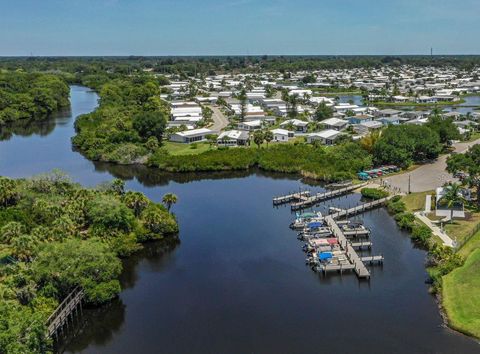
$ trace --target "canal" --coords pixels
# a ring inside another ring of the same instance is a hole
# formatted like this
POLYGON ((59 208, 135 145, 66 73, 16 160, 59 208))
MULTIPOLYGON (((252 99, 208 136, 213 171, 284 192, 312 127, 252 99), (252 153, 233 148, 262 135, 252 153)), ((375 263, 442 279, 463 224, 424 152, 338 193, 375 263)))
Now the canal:
MULTIPOLYGON (((115 177, 125 179, 127 188, 142 192, 158 203, 166 192, 178 194, 179 202, 173 209, 180 223, 180 243, 176 245, 150 243, 139 253, 125 261, 121 279, 122 291, 118 299, 104 307, 87 311, 65 347, 67 353, 370 353, 479 353, 479 344, 444 327, 434 298, 429 294, 424 266, 425 252, 413 246, 407 234, 400 231, 383 208, 362 215, 363 222, 372 229, 373 253, 385 255, 384 266, 372 268, 371 282, 359 282, 354 274, 332 275, 325 278, 314 273, 305 264, 305 257, 295 233, 287 227, 293 216, 288 208, 272 208, 271 197, 303 187, 321 191, 321 186, 310 185, 296 176, 263 173, 169 174, 138 166, 118 166, 102 163, 92 163, 71 148, 74 118, 95 108, 98 97, 86 88, 73 86, 71 90, 71 109, 45 122, 3 132, 0 144, 0 174, 12 177, 26 177, 58 168, 66 172, 76 181, 88 186, 92 186, 115 177)), ((352 206, 359 202, 359 195, 350 195, 330 202, 339 207, 352 206)))

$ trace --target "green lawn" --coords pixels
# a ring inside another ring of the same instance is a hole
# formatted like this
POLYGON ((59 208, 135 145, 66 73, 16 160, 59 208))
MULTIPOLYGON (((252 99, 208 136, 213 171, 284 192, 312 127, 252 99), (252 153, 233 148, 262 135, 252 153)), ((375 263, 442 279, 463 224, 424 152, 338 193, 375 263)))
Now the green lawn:
POLYGON ((476 249, 467 259, 465 263, 462 267, 456 269, 444 277, 442 291, 444 308, 448 317, 450 326, 455 329, 467 334, 480 338, 480 249, 476 249))
POLYGON ((172 155, 190 155, 199 154, 206 151, 210 150, 210 145, 204 142, 196 143, 196 148, 192 148, 192 144, 187 144, 171 142, 164 142, 164 146, 168 152, 172 155))
POLYGON ((465 238, 471 235, 476 226, 480 221, 480 213, 473 213, 468 220, 455 220, 451 223, 445 224, 445 230, 449 236, 450 236, 458 242, 462 242, 465 238))
POLYGON ((474 250, 479 249, 480 249, 480 231, 478 231, 475 235, 471 237, 465 245, 461 247, 458 253, 464 257, 466 257, 471 254, 474 250))
POLYGON ((429 194, 434 194, 434 191, 428 191, 424 192, 412 193, 402 197, 402 199, 404 202, 406 206, 408 211, 410 212, 422 210, 425 208, 425 203, 426 195, 429 194))
MULTIPOLYGON (((168 141, 164 143, 163 147, 172 155, 176 156, 183 155, 193 155, 200 154, 207 151, 211 149, 216 149, 215 145, 212 147, 206 142, 202 142, 196 143, 196 148, 192 148, 192 144, 177 143, 168 141)), ((268 145, 265 141, 260 147, 265 148, 271 147, 277 144, 294 144, 295 142, 302 143, 306 140, 302 137, 296 137, 286 142, 270 142, 268 145)), ((252 141, 250 146, 244 147, 237 147, 240 148, 258 148, 256 144, 252 141)))

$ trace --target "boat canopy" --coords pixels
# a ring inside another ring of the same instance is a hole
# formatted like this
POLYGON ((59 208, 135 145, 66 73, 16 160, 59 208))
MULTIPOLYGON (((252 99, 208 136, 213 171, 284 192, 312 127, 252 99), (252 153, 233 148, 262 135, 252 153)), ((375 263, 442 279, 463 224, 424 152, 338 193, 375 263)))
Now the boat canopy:
POLYGON ((322 227, 323 225, 323 223, 321 222, 311 222, 307 224, 307 227, 310 228, 315 228, 322 227))
POLYGON ((312 218, 317 216, 317 214, 312 212, 304 212, 306 213, 297 214, 297 217, 300 218, 312 218))
POLYGON ((321 253, 320 253, 318 257, 319 257, 320 260, 324 260, 331 259, 333 256, 331 252, 323 252, 321 253))

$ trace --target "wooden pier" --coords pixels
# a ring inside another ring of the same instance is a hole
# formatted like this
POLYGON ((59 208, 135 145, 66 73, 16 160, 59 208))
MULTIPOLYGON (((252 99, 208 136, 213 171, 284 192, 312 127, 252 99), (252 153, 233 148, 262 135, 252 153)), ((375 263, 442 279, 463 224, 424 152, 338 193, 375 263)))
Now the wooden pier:
POLYGON ((359 278, 363 278, 367 279, 370 278, 370 274, 369 270, 365 267, 364 263, 350 243, 345 236, 340 228, 335 221, 331 216, 326 216, 325 220, 327 224, 331 229, 334 236, 337 238, 340 245, 345 251, 348 258, 354 270, 359 278))
POLYGON ((351 243, 351 246, 355 249, 361 249, 366 248, 371 249, 371 248, 373 244, 371 241, 362 241, 360 242, 355 242, 351 243))
POLYGON ((73 323, 74 316, 78 314, 78 310, 82 311, 82 302, 85 296, 83 289, 77 287, 68 295, 50 316, 47 320, 46 324, 47 328, 47 336, 52 337, 57 335, 59 330, 63 331, 65 325, 68 329, 69 320, 73 323))
POLYGON ((310 195, 310 191, 299 191, 299 192, 273 198, 273 204, 275 205, 279 205, 292 202, 293 201, 298 201, 307 199, 310 195))
POLYGON ((369 229, 366 229, 362 230, 352 230, 350 231, 342 230, 343 234, 347 237, 357 238, 360 237, 367 237, 370 235, 370 231, 369 229))
POLYGON ((344 210, 334 213, 333 213, 328 216, 332 218, 332 219, 336 219, 344 217, 345 218, 366 212, 367 211, 383 205, 392 198, 394 197, 392 196, 388 196, 388 197, 369 202, 344 210))
POLYGON ((339 189, 332 190, 324 193, 319 193, 312 196, 301 198, 303 199, 291 204, 291 210, 298 210, 310 207, 320 202, 333 198, 346 194, 367 185, 367 183, 361 183, 363 184, 354 185, 346 187, 339 189))

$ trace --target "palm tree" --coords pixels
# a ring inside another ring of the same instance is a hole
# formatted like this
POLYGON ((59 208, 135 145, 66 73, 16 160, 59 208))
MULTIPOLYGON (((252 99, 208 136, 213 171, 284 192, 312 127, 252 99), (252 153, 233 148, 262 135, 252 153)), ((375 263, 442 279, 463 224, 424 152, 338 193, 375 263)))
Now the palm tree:
POLYGON ((444 187, 445 193, 438 202, 446 206, 450 209, 450 221, 453 221, 453 214, 455 205, 457 205, 465 202, 465 199, 461 193, 461 185, 457 183, 451 183, 444 187))
POLYGON ((240 116, 242 123, 243 121, 244 123, 247 112, 247 103, 248 99, 247 97, 246 90, 244 89, 242 89, 239 95, 240 105, 241 110, 240 111, 240 116))
POLYGON ((264 135, 264 140, 265 140, 267 144, 267 148, 270 141, 271 142, 273 140, 274 136, 272 132, 268 130, 266 131, 265 131, 263 135, 264 135))
POLYGON ((162 201, 167 207, 167 208, 169 212, 173 204, 176 204, 178 200, 178 198, 175 194, 171 193, 168 193, 163 196, 162 201))

